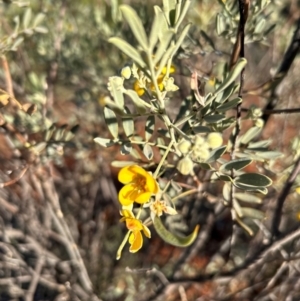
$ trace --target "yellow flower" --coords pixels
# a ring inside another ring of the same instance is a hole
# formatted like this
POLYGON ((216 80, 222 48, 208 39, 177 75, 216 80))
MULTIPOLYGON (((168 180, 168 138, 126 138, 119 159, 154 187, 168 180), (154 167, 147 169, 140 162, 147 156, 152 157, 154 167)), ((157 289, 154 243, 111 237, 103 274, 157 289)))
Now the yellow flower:
POLYGON ((128 206, 136 202, 140 204, 144 204, 144 203, 148 202, 152 194, 156 194, 159 189, 158 185, 154 178, 144 169, 136 165, 133 165, 122 168, 119 173, 118 176, 119 181, 126 185, 119 191, 119 199, 120 203, 124 206, 128 206))
POLYGON ((173 215, 177 214, 177 211, 173 208, 169 206, 167 206, 165 201, 163 201, 157 200, 153 202, 150 207, 151 211, 155 213, 155 215, 160 216, 165 212, 167 214, 173 215))
MULTIPOLYGON (((164 66, 157 80, 158 87, 160 91, 163 91, 164 87, 164 83, 163 83, 165 75, 166 75, 167 71, 167 66, 164 66)), ((137 79, 134 83, 133 88, 139 96, 142 96, 145 92, 145 87, 141 85, 140 81, 137 79)), ((153 92, 155 92, 155 86, 153 82, 151 82, 146 86, 153 92)), ((175 72, 175 70, 176 70, 174 65, 171 65, 170 67, 169 74, 171 74, 175 72)))
POLYGON ((151 237, 151 233, 148 227, 143 224, 140 220, 136 219, 132 212, 128 210, 122 210, 120 215, 124 216, 119 220, 122 222, 124 221, 128 230, 131 231, 128 241, 131 245, 129 251, 132 253, 134 253, 141 249, 141 248, 143 244, 143 237, 141 233, 142 230, 144 234, 144 235, 149 238, 151 237))
POLYGON ((139 96, 142 96, 145 92, 145 90, 141 85, 139 80, 136 80, 134 83, 133 89, 134 89, 139 96))

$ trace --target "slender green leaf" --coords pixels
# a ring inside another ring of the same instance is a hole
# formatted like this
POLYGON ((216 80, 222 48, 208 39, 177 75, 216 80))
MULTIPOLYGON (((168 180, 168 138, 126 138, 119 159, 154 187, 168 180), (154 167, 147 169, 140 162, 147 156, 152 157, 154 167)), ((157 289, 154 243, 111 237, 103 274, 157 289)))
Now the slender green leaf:
POLYGON ((102 146, 107 147, 109 147, 117 143, 114 140, 106 138, 96 137, 98 138, 94 138, 94 141, 102 146))
POLYGON ((221 105, 222 106, 217 107, 217 111, 222 112, 224 112, 236 107, 238 104, 242 102, 242 99, 240 98, 236 98, 228 102, 221 105))
POLYGON ((137 163, 133 161, 112 161, 111 166, 118 168, 121 168, 127 166, 135 165, 137 163))
POLYGON ((27 8, 24 13, 23 18, 23 28, 26 29, 28 28, 32 17, 32 12, 31 8, 27 8))
POLYGON ((156 73, 156 78, 161 74, 162 70, 166 65, 167 61, 172 58, 181 45, 183 41, 186 36, 191 25, 192 24, 187 24, 183 30, 182 31, 178 39, 175 44, 176 45, 173 45, 168 49, 166 53, 163 57, 159 65, 158 69, 156 73))
POLYGON ((115 101, 117 106, 121 108, 121 112, 122 111, 124 110, 124 106, 123 85, 123 80, 122 78, 117 76, 112 76, 114 77, 109 77, 108 88, 108 89, 110 92, 115 101))
POLYGON ((110 108, 106 107, 104 109, 104 117, 106 124, 107 125, 110 132, 114 138, 117 138, 118 136, 118 124, 115 113, 110 108))
POLYGON ((255 142, 250 142, 247 148, 248 149, 252 149, 253 147, 253 149, 257 148, 268 147, 272 142, 272 140, 270 139, 266 140, 263 140, 255 142))
POLYGON ((233 160, 224 164, 220 167, 220 170, 230 170, 235 169, 233 170, 238 170, 242 169, 252 163, 252 161, 251 159, 243 158, 241 159, 239 159, 233 160))
POLYGON ((160 8, 159 6, 154 6, 155 15, 150 34, 149 41, 149 47, 151 52, 155 46, 157 42, 161 31, 165 22, 165 19, 164 14, 160 8))
MULTIPOLYGON (((133 135, 134 131, 134 123, 133 118, 124 116, 122 119, 123 128, 125 133, 127 137, 131 137, 133 135)), ((126 107, 125 106, 126 113, 130 114, 130 110, 126 107)))
POLYGON ((243 207, 241 209, 241 214, 243 214, 239 217, 249 217, 253 219, 258 219, 260 220, 265 218, 265 216, 263 212, 259 210, 253 208, 243 207))
POLYGON ((126 54, 129 57, 142 68, 145 67, 145 63, 138 51, 128 43, 124 40, 120 38, 116 37, 111 37, 113 38, 108 39, 108 43, 109 42, 113 44, 126 54))
POLYGON ((283 156, 284 155, 280 152, 276 151, 267 151, 265 152, 255 152, 255 155, 264 159, 275 159, 283 156))
POLYGON ((123 141, 121 145, 120 152, 123 155, 129 155, 131 153, 132 149, 132 145, 130 141, 123 141))
POLYGON ((216 161, 217 160, 225 153, 227 146, 221 146, 221 147, 214 149, 210 152, 210 156, 208 160, 207 159, 206 163, 211 163, 216 161))
POLYGON ((261 204, 262 202, 261 198, 258 197, 258 196, 248 193, 236 193, 235 192, 234 197, 237 199, 244 202, 250 203, 261 204))
POLYGON ((153 150, 151 146, 147 143, 146 142, 143 148, 143 153, 148 160, 152 160, 154 153, 153 155, 153 150))
POLYGON ((122 5, 121 4, 120 9, 122 12, 125 19, 129 25, 136 39, 139 43, 141 47, 144 51, 146 51, 148 47, 148 43, 146 33, 141 20, 134 9, 127 5, 122 5))
POLYGON ((247 144, 253 139, 261 132, 262 128, 258 127, 255 126, 255 127, 250 128, 240 139, 240 143, 245 144, 247 144))
MULTIPOLYGON (((174 34, 174 32, 170 30, 165 30, 159 37, 159 42, 154 57, 154 65, 156 65, 162 58, 162 57, 166 51, 174 34)), ((171 54, 171 49, 170 52, 171 54)))
POLYGON ((204 120, 208 123, 217 123, 225 119, 225 115, 221 114, 216 114, 214 115, 208 115, 203 117, 204 120))
POLYGON ((255 173, 246 173, 237 177, 233 180, 234 184, 240 185, 251 186, 256 188, 267 187, 271 185, 272 184, 272 180, 266 176, 261 174, 255 173))
POLYGON ((195 134, 202 133, 210 133, 211 131, 211 129, 210 128, 205 126, 200 125, 198 126, 193 127, 193 130, 195 134))
POLYGON ((147 112, 147 107, 150 105, 140 98, 136 92, 136 91, 128 89, 124 93, 128 95, 131 99, 138 113, 142 115, 147 112))
POLYGON ((36 15, 33 22, 33 27, 36 27, 42 23, 42 22, 45 18, 45 14, 44 13, 40 13, 36 15))
POLYGON ((245 67, 247 63, 247 60, 244 58, 240 58, 237 62, 234 67, 230 72, 224 81, 217 89, 214 93, 216 95, 226 89, 238 76, 245 67))
POLYGON ((176 235, 167 230, 159 217, 155 216, 153 222, 154 227, 160 237, 166 242, 174 246, 181 247, 186 247, 190 245, 194 242, 197 237, 197 236, 199 229, 199 225, 196 226, 194 230, 190 235, 185 237, 176 235))
POLYGON ((145 128, 145 140, 148 141, 149 141, 152 136, 154 132, 155 124, 155 116, 153 115, 149 115, 146 121, 145 128))

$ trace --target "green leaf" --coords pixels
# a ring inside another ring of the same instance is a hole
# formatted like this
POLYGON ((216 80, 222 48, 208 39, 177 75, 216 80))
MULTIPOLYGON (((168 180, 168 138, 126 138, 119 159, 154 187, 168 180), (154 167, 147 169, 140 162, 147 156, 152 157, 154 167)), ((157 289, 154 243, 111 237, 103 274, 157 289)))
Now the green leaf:
POLYGON ((239 58, 239 59, 224 81, 217 89, 214 93, 214 95, 216 95, 226 89, 238 76, 245 67, 247 63, 247 60, 244 58, 239 58))
POLYGON ((14 42, 12 46, 11 45, 11 50, 13 51, 17 51, 18 46, 24 41, 24 37, 18 37, 14 42))
POLYGON ((133 161, 112 161, 111 166, 118 168, 121 168, 127 166, 134 165, 137 163, 133 161))
POLYGON ((222 175, 218 175, 219 180, 221 180, 227 182, 231 182, 232 180, 232 178, 230 176, 221 174, 222 175))
POLYGON ((253 208, 243 207, 241 209, 241 213, 240 217, 248 217, 254 219, 258 219, 260 220, 265 218, 265 214, 261 211, 253 208))
POLYGON ((174 246, 181 247, 186 247, 190 245, 194 242, 197 237, 197 236, 199 229, 199 225, 196 226, 194 230, 190 235, 185 237, 172 234, 171 232, 166 229, 161 220, 159 217, 155 216, 153 222, 154 227, 160 237, 166 242, 174 246))
POLYGON ((122 78, 117 76, 112 76, 114 77, 109 77, 108 85, 108 89, 113 97, 116 104, 122 111, 124 110, 124 106, 123 85, 123 80, 122 78))
POLYGON ((236 107, 238 104, 242 102, 242 99, 238 97, 239 98, 236 98, 226 103, 221 105, 222 106, 217 107, 217 111, 224 112, 236 107))
POLYGON ((226 29, 226 21, 224 16, 220 14, 217 14, 216 22, 216 26, 217 34, 220 36, 226 29))
POLYGON ((238 170, 242 169, 252 163, 252 161, 251 159, 243 158, 241 159, 239 159, 233 160, 224 164, 220 167, 220 170, 230 170, 235 169, 233 170, 238 170))
POLYGON ((210 152, 210 156, 208 160, 207 159, 206 163, 211 163, 216 161, 217 160, 225 153, 227 146, 221 146, 221 147, 214 149, 210 152))
POLYGON ((123 141, 121 145, 120 152, 123 155, 129 155, 131 153, 132 149, 132 145, 130 141, 123 141))
POLYGON ((148 43, 146 33, 141 20, 134 9, 127 5, 122 5, 121 4, 120 9, 122 12, 125 19, 129 25, 136 39, 139 43, 141 47, 144 51, 146 51, 148 47, 148 43))
POLYGON ((38 33, 42 33, 43 34, 48 33, 48 28, 44 26, 36 26, 35 28, 34 26, 34 31, 38 33))
POLYGON ((150 115, 150 117, 149 115, 146 121, 145 128, 145 140, 148 141, 149 141, 152 136, 154 132, 155 122, 155 117, 154 115, 150 115))
POLYGON ((272 140, 270 139, 266 140, 263 140, 255 142, 250 142, 247 148, 247 149, 251 149, 268 147, 272 142, 272 140))
POLYGON ((265 28, 266 23, 266 19, 264 18, 263 18, 259 20, 256 25, 253 34, 257 34, 258 35, 262 33, 265 28))
POLYGON ((234 197, 237 199, 244 202, 250 203, 261 204, 262 202, 261 198, 258 197, 252 194, 246 193, 236 193, 235 192, 234 197))
MULTIPOLYGON (((173 45, 167 50, 160 63, 158 69, 156 73, 156 78, 160 75, 162 70, 166 65, 168 60, 172 58, 178 49, 181 45, 183 41, 186 36, 191 25, 192 24, 187 24, 183 30, 182 31, 175 45, 173 45)), ((154 65, 156 61, 156 58, 154 58, 154 65)))
POLYGON ((199 125, 201 126, 197 126, 193 127, 193 130, 195 134, 202 133, 210 133, 211 131, 212 130, 208 127, 204 126, 199 125))
POLYGON ((267 187, 271 185, 272 184, 272 180, 266 176, 261 174, 255 173, 246 173, 236 177, 233 181, 233 183, 236 185, 242 185, 251 187, 256 188, 267 187))
POLYGON ((150 34, 149 41, 149 46, 151 53, 157 42, 161 31, 165 22, 165 19, 164 14, 160 8, 159 6, 154 6, 155 15, 150 34))
POLYGON ((258 127, 255 126, 255 127, 250 128, 245 134, 241 136, 240 141, 240 143, 245 144, 247 144, 253 139, 261 132, 262 128, 258 127))
POLYGON ((45 14, 43 13, 38 13, 35 17, 33 23, 33 27, 36 27, 42 23, 42 22, 45 18, 45 14))
POLYGON ((152 147, 147 143, 146 143, 143 148, 143 153, 148 160, 152 160, 154 154, 153 153, 152 147))
POLYGON ((118 138, 118 124, 115 113, 110 108, 106 107, 104 107, 104 117, 106 124, 107 125, 110 132, 114 138, 118 138))
POLYGON ((221 114, 216 114, 214 115, 208 115, 203 117, 204 120, 208 123, 217 123, 225 119, 225 115, 221 114))
MULTIPOLYGON (((104 105, 112 110, 117 114, 121 116, 125 115, 124 108, 116 104, 116 102, 112 101, 109 96, 105 96, 103 99, 103 105, 104 105)), ((116 93, 115 95, 118 97, 119 97, 116 93)), ((122 93, 122 97, 123 99, 123 95, 122 93)))
POLYGON ((276 151, 267 151, 265 152, 255 152, 255 155, 264 159, 275 159, 283 156, 284 155, 280 152, 276 151))
POLYGON ((162 58, 162 57, 166 51, 174 34, 174 32, 170 30, 167 30, 162 33, 162 37, 159 37, 159 43, 157 47, 157 49, 154 56, 154 65, 156 65, 162 58))
MULTIPOLYGON (((127 137, 131 137, 133 135, 134 131, 134 123, 133 118, 124 116, 123 118, 122 116, 122 122, 124 131, 127 137)), ((126 109, 126 113, 130 114, 130 111, 126 106, 125 111, 126 109)))
POLYGON ((117 143, 117 142, 114 141, 114 140, 106 138, 96 137, 98 138, 94 138, 94 141, 102 146, 107 147, 109 147, 117 143))
POLYGON ((213 170, 212 166, 210 164, 206 163, 198 163, 201 168, 205 170, 213 170))
POLYGON ((225 182, 223 186, 222 192, 224 200, 226 201, 224 202, 229 202, 231 200, 231 196, 232 184, 229 182, 225 182))
POLYGON ((141 68, 145 67, 145 63, 138 51, 128 43, 124 40, 120 38, 116 37, 111 37, 113 38, 108 39, 108 43, 109 42, 113 44, 117 47, 129 57, 138 64, 141 68))
POLYGON ((124 93, 128 95, 131 99, 138 113, 142 115, 147 112, 147 107, 150 105, 140 98, 136 92, 136 91, 128 89, 124 93))
POLYGON ((23 28, 26 29, 28 28, 31 20, 32 15, 32 11, 31 8, 27 8, 24 13, 23 20, 23 28))

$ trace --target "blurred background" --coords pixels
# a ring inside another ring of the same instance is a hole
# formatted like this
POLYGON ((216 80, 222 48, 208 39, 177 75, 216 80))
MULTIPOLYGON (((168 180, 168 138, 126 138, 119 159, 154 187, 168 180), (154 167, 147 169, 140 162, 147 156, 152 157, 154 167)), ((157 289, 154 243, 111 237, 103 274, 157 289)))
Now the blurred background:
MULTIPOLYGON (((226 275, 226 269, 218 276, 230 256, 236 259, 227 268, 246 261, 246 253, 261 244, 261 236, 250 237, 242 230, 232 224, 230 212, 222 207, 222 187, 215 184, 207 185, 208 195, 198 195, 181 200, 179 208, 184 218, 176 226, 188 232, 198 222, 201 226, 199 238, 191 248, 181 249, 166 244, 154 233, 137 254, 130 254, 126 246, 120 261, 115 260, 115 254, 126 232, 124 225, 119 222, 119 206, 116 194, 121 187, 117 180, 118 169, 110 167, 113 160, 128 160, 129 156, 122 156, 117 146, 106 149, 93 142, 94 137, 110 137, 104 122, 102 100, 109 93, 107 89, 108 77, 118 75, 123 66, 131 62, 116 48, 107 42, 108 37, 119 36, 135 44, 134 37, 118 10, 118 4, 127 3, 135 9, 149 31, 153 17, 153 4, 161 5, 161 1, 115 0, 90 0, 62 1, 40 0, 24 1, 2 0, 0 4, 0 47, 1 57, 0 80, 1 95, 0 136, 0 254, 0 300, 170 300, 300 300, 300 290, 298 261, 286 269, 279 254, 270 264, 246 267, 247 274, 241 269, 226 275), (5 105, 5 91, 14 97, 5 105), (285 299, 292 292, 291 299, 285 299)), ((194 68, 206 81, 218 77, 219 67, 230 60, 235 34, 228 29, 217 33, 217 15, 225 12, 221 1, 192 1, 186 22, 193 22, 191 31, 174 62, 176 83, 181 88, 174 96, 172 108, 190 93, 189 78, 194 68)), ((300 10, 299 1, 275 0, 261 13, 270 32, 249 36, 246 46, 246 56, 249 61, 246 72, 244 109, 254 104, 264 109, 269 97, 260 89, 276 72, 299 24, 300 10)), ((270 116, 262 136, 273 139, 272 147, 283 152, 285 156, 273 164, 267 174, 275 181, 262 206, 264 213, 272 209, 272 201, 280 191, 287 177, 285 172, 291 170, 295 151, 291 149, 291 140, 299 134, 300 123, 298 114, 270 116)), ((300 108, 299 57, 296 57, 277 91, 279 100, 276 109, 300 108)), ((300 212, 299 194, 294 190, 285 203, 283 217, 283 230, 295 229, 299 226, 300 212)), ((285 256, 296 256, 300 249, 299 241, 292 241, 285 256)), ((264 230, 264 225, 255 225, 257 233, 264 230)), ((253 1, 251 5, 259 4, 263 1, 253 1)))

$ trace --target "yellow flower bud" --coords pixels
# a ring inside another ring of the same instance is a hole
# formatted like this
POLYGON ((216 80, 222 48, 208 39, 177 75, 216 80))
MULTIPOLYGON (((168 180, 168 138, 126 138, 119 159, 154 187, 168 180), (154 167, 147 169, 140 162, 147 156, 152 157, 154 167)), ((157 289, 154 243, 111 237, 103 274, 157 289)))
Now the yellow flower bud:
POLYGON ((188 175, 192 173, 193 169, 193 162, 189 157, 185 157, 178 162, 177 167, 178 171, 184 175, 188 175))
POLYGON ((125 66, 127 67, 122 68, 121 73, 122 77, 126 79, 129 79, 131 76, 131 68, 129 66, 125 66))
POLYGON ((213 149, 221 146, 223 142, 223 139, 220 133, 215 132, 213 133, 208 134, 207 139, 207 143, 208 143, 210 148, 214 148, 213 149))
POLYGON ((178 150, 184 155, 188 153, 191 147, 191 142, 187 140, 183 139, 183 141, 182 139, 178 145, 178 150))

